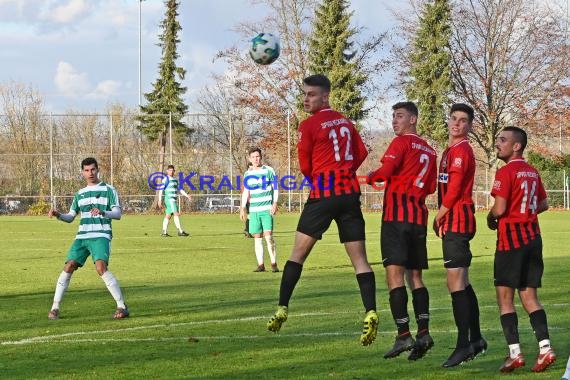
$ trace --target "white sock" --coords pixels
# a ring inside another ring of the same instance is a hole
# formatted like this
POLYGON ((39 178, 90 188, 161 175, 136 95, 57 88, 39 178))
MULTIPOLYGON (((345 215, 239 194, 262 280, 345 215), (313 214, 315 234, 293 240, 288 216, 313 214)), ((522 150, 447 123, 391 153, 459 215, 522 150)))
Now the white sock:
POLYGON ((179 216, 174 215, 176 216, 172 217, 174 218, 174 221, 175 225, 177 228, 179 232, 183 232, 183 229, 182 229, 180 221, 179 216))
POLYGON ((63 296, 69 285, 72 273, 68 273, 64 271, 62 271, 57 280, 55 292, 52 306, 51 310, 59 309, 63 296))
POLYGON ((563 376, 563 378, 568 379, 570 379, 570 355, 567 363, 565 372, 563 376))
POLYGON ((520 344, 516 343, 518 344, 512 344, 508 346, 509 348, 509 352, 510 358, 514 358, 513 359, 518 355, 521 354, 520 345, 520 344))
POLYGON ((105 283, 109 291, 115 300, 118 308, 126 308, 121 290, 118 281, 114 275, 110 271, 106 271, 101 277, 105 283))
POLYGON ((255 254, 257 259, 258 265, 263 265, 264 263, 264 255, 263 242, 262 238, 254 238, 254 246, 255 254))
POLYGON ((272 265, 276 264, 276 249, 274 240, 272 235, 266 235, 265 238, 269 255, 271 263, 272 265))
POLYGON ((165 234, 166 233, 168 228, 169 220, 168 218, 164 218, 163 223, 162 230, 165 234))
POLYGON ((551 344, 549 339, 545 339, 541 341, 540 340, 539 345, 540 353, 541 355, 546 353, 551 348, 551 344))

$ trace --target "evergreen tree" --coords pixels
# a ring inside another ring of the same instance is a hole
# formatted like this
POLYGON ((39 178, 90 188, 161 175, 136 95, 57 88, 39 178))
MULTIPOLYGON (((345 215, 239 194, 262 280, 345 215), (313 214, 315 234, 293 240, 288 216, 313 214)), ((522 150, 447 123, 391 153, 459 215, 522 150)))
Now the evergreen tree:
POLYGON ((349 4, 347 0, 323 0, 316 10, 312 33, 309 43, 309 71, 313 74, 323 74, 328 76, 331 82, 333 90, 330 97, 330 103, 332 107, 356 122, 363 119, 366 113, 364 106, 365 99, 361 90, 368 76, 361 70, 357 62, 353 61, 354 55, 352 37, 356 34, 356 30, 350 27, 350 19, 353 13, 348 11, 349 4))
POLYGON ((419 111, 418 132, 424 136, 444 145, 448 138, 448 133, 445 120, 449 101, 449 95, 451 88, 451 81, 449 41, 451 36, 450 17, 450 6, 448 0, 434 0, 424 4, 423 10, 419 20, 419 25, 412 43, 412 51, 410 55, 411 65, 409 75, 411 79, 406 86, 406 96, 417 103, 419 111))
MULTIPOLYGON (((179 56, 176 45, 180 42, 178 35, 182 28, 177 20, 179 3, 177 0, 165 0, 166 9, 164 18, 160 25, 162 32, 159 36, 159 45, 162 50, 162 57, 159 66, 159 76, 153 84, 153 91, 144 94, 148 104, 140 107, 143 114, 140 118, 142 124, 138 127, 151 142, 158 140, 163 154, 170 123, 170 112, 172 116, 172 124, 173 136, 178 140, 190 132, 181 120, 189 107, 182 101, 182 96, 188 88, 182 86, 178 80, 183 80, 185 75, 185 69, 176 65, 176 60, 179 56)), ((161 167, 165 164, 161 158, 161 167)))

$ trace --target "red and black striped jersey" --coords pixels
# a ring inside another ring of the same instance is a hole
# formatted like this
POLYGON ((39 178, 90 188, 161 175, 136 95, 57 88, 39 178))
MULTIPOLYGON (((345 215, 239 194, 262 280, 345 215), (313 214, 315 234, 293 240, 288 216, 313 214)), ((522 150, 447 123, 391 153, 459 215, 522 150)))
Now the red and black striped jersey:
POLYGON ((401 136, 397 136, 393 139, 380 161, 382 166, 368 176, 374 185, 375 182, 384 182, 383 221, 400 222, 427 225, 428 211, 425 205, 425 198, 436 191, 437 163, 437 153, 427 142, 415 134, 406 134, 401 136))
POLYGON ((510 161, 496 172, 495 178, 491 194, 494 198, 498 196, 507 200, 507 208, 505 214, 500 217, 497 232, 497 251, 504 251, 518 248, 527 244, 540 234, 537 212, 537 205, 546 198, 546 193, 540 176, 537 170, 522 159, 516 159, 510 161))
POLYGON ((360 193, 360 186, 355 172, 369 154, 360 135, 350 120, 340 113, 329 108, 318 111, 303 121, 299 127, 299 138, 297 147, 301 172, 311 184, 310 198, 318 198, 355 193, 360 193))
POLYGON ((444 151, 440 164, 438 179, 438 206, 444 205, 450 211, 442 218, 442 225, 443 233, 449 232, 474 234, 476 230, 472 192, 474 183, 475 167, 475 159, 473 151, 468 141, 465 139, 449 147, 444 151))

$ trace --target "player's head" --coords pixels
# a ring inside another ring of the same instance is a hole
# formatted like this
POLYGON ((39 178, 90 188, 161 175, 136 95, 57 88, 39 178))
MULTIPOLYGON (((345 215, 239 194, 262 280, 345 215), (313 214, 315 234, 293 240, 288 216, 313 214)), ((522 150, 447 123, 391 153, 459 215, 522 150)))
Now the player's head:
POLYGON ((495 140, 495 148, 497 152, 497 157, 506 162, 512 159, 521 157, 527 144, 527 135, 525 131, 520 128, 512 126, 509 126, 502 129, 497 136, 495 140))
POLYGON ((258 147, 253 147, 248 150, 248 154, 249 162, 253 165, 251 166, 256 168, 261 166, 262 154, 261 149, 258 147))
POLYGON ((455 112, 462 112, 466 114, 467 114, 469 123, 472 123, 474 119, 474 109, 470 106, 464 103, 456 103, 451 106, 450 113, 450 115, 454 113, 455 112))
POLYGON ((174 174, 175 170, 175 169, 174 165, 171 164, 167 166, 167 174, 171 176, 174 174))
POLYGON ((95 165, 94 166, 97 170, 98 168, 98 164, 95 158, 91 157, 89 157, 84 159, 83 159, 81 163, 81 169, 83 170, 85 166, 95 165))
POLYGON ((81 163, 81 169, 82 169, 81 173, 83 177, 87 182, 88 185, 93 185, 99 183, 98 174, 98 164, 95 158, 89 157, 84 159, 81 163))
POLYGON ((466 104, 462 103, 454 103, 451 107, 447 123, 449 134, 450 139, 466 138, 468 134, 471 129, 474 118, 474 111, 472 107, 466 104))
POLYGON ((324 74, 316 74, 307 77, 303 80, 304 84, 304 97, 303 102, 304 110, 312 114, 324 108, 329 108, 329 96, 331 89, 331 82, 324 74))
POLYGON ((407 101, 405 102, 398 102, 392 106, 393 113, 392 114, 392 126, 395 134, 399 136, 408 133, 416 133, 416 128, 418 116, 418 109, 416 105, 412 102, 407 101))

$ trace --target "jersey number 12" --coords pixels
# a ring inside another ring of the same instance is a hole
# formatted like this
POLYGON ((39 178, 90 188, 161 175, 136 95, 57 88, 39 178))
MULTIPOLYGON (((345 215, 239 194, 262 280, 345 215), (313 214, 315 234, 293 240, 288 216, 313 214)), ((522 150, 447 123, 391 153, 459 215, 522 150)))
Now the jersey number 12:
MULTIPOLYGON (((346 144, 346 148, 344 154, 344 160, 349 161, 353 160, 353 156, 351 152, 351 136, 349 128, 345 127, 341 127, 339 131, 341 137, 346 137, 347 139, 346 144)), ((329 139, 332 139, 335 155, 335 159, 337 162, 340 161, 340 150, 338 138, 336 131, 337 130, 331 129, 329 133, 329 139)))

